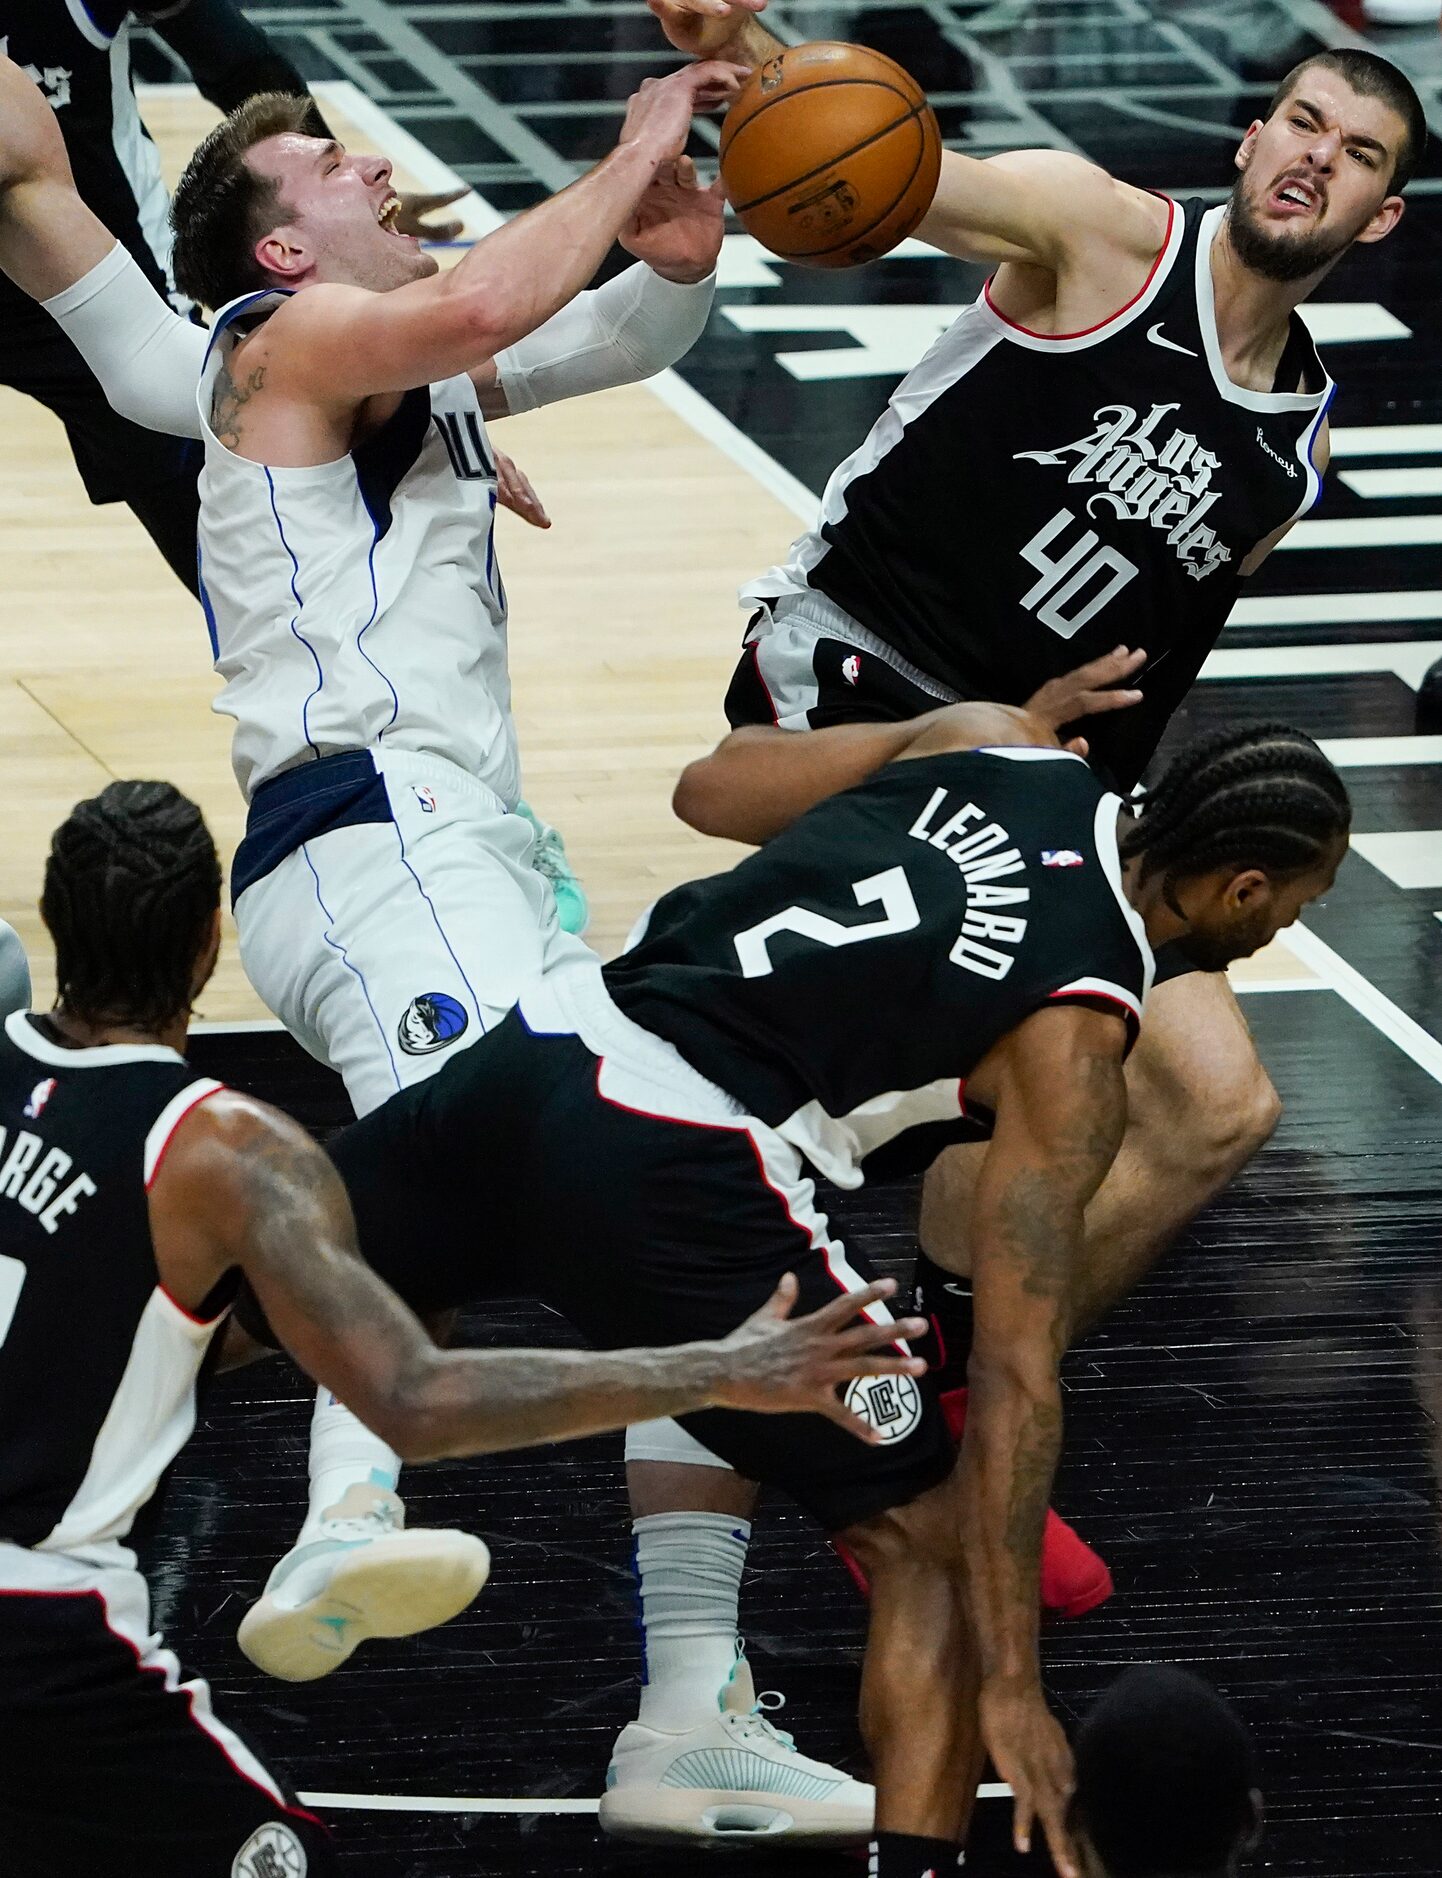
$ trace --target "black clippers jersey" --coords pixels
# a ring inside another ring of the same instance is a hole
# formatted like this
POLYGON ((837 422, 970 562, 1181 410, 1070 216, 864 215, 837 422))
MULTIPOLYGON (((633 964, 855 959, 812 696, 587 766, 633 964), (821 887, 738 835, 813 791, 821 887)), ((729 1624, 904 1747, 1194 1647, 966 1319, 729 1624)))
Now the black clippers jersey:
POLYGON ((67 1048, 56 1043, 23 1011, 7 1018, 0 1040, 0 1540, 51 1550, 71 1550, 121 1538, 194 1427, 196 1375, 219 1319, 198 1320, 172 1301, 159 1284, 150 1235, 146 1188, 181 1117, 221 1086, 193 1074, 179 1055, 161 1046, 67 1048))
MULTIPOLYGON (((129 41, 132 17, 166 11, 160 4, 134 9, 118 0, 11 0, 0 0, 0 48, 31 78, 50 102, 64 137, 78 193, 111 233, 127 248, 160 292, 169 293, 168 267, 171 244, 168 197, 155 147, 141 121, 131 85, 129 41)), ((53 324, 10 280, 0 273, 0 329, 29 322, 52 336, 53 324)), ((184 312, 190 303, 175 295, 172 302, 184 312)))
POLYGON ((637 946, 604 969, 610 996, 635 1022, 669 1040, 691 1065, 799 1147, 819 1170, 842 1184, 925 1164, 946 1144, 968 1136, 964 1081, 993 1045, 1048 1000, 1098 1002, 1120 1009, 1134 1035, 1153 971, 1140 918, 1123 895, 1115 833, 1120 802, 1079 758, 1057 750, 1012 748, 947 754, 892 764, 863 784, 823 803, 728 874, 680 887, 657 902, 637 946))
POLYGON ((1297 315, 1283 361, 1283 382, 1314 387, 1306 394, 1253 393, 1234 385, 1224 370, 1215 324, 1209 252, 1225 209, 1171 203, 1167 238, 1149 279, 1134 301, 1094 330, 1062 338, 1032 334, 1003 317, 983 291, 902 382, 864 444, 833 474, 824 495, 820 530, 794 544, 789 561, 742 592, 748 602, 818 591, 919 669, 965 697, 1022 703, 1043 681, 1123 644, 1146 649, 1142 704, 1088 724, 1093 757, 1128 787, 1135 781, 1226 622, 1245 557, 1273 531, 1311 507, 1321 490, 1311 451, 1333 388, 1297 315))

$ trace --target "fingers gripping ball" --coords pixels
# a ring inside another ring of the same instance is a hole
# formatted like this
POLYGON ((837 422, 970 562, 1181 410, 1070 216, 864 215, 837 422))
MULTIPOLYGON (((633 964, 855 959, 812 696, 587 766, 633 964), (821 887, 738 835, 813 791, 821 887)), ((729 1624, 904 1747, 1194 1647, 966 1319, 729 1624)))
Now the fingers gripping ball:
POLYGON ((721 173, 728 198, 746 230, 779 258, 830 269, 857 265, 885 254, 917 227, 933 200, 939 176, 942 146, 937 121, 922 91, 901 67, 879 53, 845 43, 817 42, 783 50, 751 73, 724 119, 720 149, 721 173))

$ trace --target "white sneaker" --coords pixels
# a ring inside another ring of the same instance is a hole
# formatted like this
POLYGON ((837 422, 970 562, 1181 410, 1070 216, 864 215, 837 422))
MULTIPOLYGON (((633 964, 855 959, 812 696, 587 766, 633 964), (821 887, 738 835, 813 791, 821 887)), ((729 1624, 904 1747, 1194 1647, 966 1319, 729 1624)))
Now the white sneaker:
POLYGON ((263 1595, 241 1621, 236 1639, 247 1658, 270 1676, 289 1681, 307 1681, 327 1676, 367 1638, 407 1636, 448 1621, 471 1603, 489 1578, 490 1554, 481 1539, 455 1530, 404 1530, 404 1505, 395 1493, 359 1484, 350 1489, 321 1525, 318 1536, 294 1547, 273 1569, 263 1595))
POLYGON ((1437 0, 1363 0, 1362 11, 1365 19, 1373 24, 1402 26, 1430 24, 1442 17, 1442 7, 1437 0))
POLYGON ((613 1837, 639 1842, 683 1839, 737 1843, 785 1836, 790 1844, 834 1847, 868 1842, 874 1827, 875 1790, 838 1769, 799 1753, 791 1736, 771 1725, 764 1711, 780 1708, 785 1699, 773 1691, 754 1699, 749 1670, 742 1657, 716 1716, 683 1733, 664 1733, 634 1721, 623 1730, 615 1745, 598 1813, 602 1830, 613 1837))

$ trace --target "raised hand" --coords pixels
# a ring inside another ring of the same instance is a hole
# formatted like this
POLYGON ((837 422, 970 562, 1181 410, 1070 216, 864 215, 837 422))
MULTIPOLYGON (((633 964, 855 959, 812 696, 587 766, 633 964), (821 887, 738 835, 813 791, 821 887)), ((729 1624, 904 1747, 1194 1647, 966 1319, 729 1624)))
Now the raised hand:
POLYGON ((1066 1823, 1067 1808, 1075 1785, 1073 1757, 1064 1733, 1050 1711, 1040 1684, 1032 1680, 992 1677, 983 1682, 978 1701, 982 1738, 1001 1779, 1011 1787, 1014 1798, 1013 1843, 1023 1856, 1030 1850, 1033 1821, 1041 1821, 1058 1878, 1082 1878, 1066 1823))
POLYGON ((719 180, 709 188, 700 188, 693 160, 683 154, 672 163, 664 164, 642 198, 633 217, 619 237, 621 246, 667 279, 685 284, 704 280, 715 267, 724 231, 724 199, 719 180))
POLYGON ((734 97, 747 73, 742 67, 709 58, 659 79, 645 78, 630 99, 618 143, 643 143, 659 166, 682 156, 694 114, 714 109, 734 97))
POLYGON ((440 242, 456 240, 463 233, 463 222, 457 217, 434 223, 428 222, 425 218, 461 199, 471 192, 465 185, 452 190, 436 193, 400 192, 401 207, 395 218, 396 231, 419 239, 440 242))
POLYGON ((799 1294, 796 1276, 787 1273, 770 1299, 720 1344, 723 1370, 714 1398, 718 1405, 755 1412, 823 1414, 869 1445, 880 1440, 878 1432, 844 1407, 835 1390, 854 1378, 877 1375, 920 1376, 927 1368, 924 1359, 883 1353, 899 1340, 917 1338, 926 1332, 925 1320, 913 1317, 876 1324, 857 1318, 862 1310, 895 1294, 895 1280, 878 1280, 857 1293, 847 1293, 820 1310, 794 1320, 789 1316, 799 1294))
MULTIPOLYGON (((1055 731, 1088 717, 1134 706, 1143 700, 1141 690, 1123 688, 1123 681, 1136 675, 1147 661, 1145 650, 1120 647, 1046 683, 1027 699, 1024 708, 1055 731)), ((1084 738, 1074 738, 1065 747, 1085 757, 1088 747, 1084 738)))
POLYGON ((745 25, 748 18, 763 11, 767 0, 646 0, 649 8, 657 18, 668 40, 679 50, 701 59, 722 53, 745 25))

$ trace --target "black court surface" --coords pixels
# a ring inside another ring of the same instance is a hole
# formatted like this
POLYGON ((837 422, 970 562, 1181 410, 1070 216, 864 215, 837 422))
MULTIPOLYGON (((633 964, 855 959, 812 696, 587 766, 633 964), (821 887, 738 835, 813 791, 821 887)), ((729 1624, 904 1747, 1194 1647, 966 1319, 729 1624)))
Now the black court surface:
MULTIPOLYGON (((1436 1878, 1442 1859, 1442 736, 1417 731, 1417 681, 1442 650, 1442 341, 1436 316, 1442 173, 1434 145, 1401 232, 1381 251, 1348 259, 1328 281, 1312 323, 1339 384, 1328 495, 1244 598, 1179 725, 1279 715, 1316 733, 1346 772, 1358 807, 1355 852, 1298 947, 1307 973, 1249 993, 1245 1009, 1287 1109, 1273 1144, 1066 1368, 1068 1451, 1054 1500, 1113 1566, 1116 1598, 1045 1640, 1050 1688, 1069 1721, 1128 1663, 1165 1660, 1197 1668, 1233 1699, 1259 1738, 1269 1807, 1267 1840, 1247 1869, 1310 1878, 1436 1878)), ((159 1618, 187 1665, 211 1678, 220 1705, 306 1793, 350 1798, 326 1809, 357 1878, 552 1878, 690 1874, 696 1858, 601 1844, 592 1814, 613 1736, 633 1713, 638 1657, 618 1440, 411 1472, 405 1488, 413 1523, 471 1525, 494 1549, 494 1579, 473 1610, 438 1634, 367 1651, 329 1681, 297 1688, 265 1681, 238 1654, 232 1633, 302 1512, 310 1389, 278 1363, 217 1385, 166 1501, 153 1564, 159 1618)), ((1208 5, 1149 0, 937 0, 909 7, 780 6, 769 16, 787 38, 852 37, 894 54, 932 90, 949 142, 976 154, 1036 143, 1078 148, 1139 183, 1221 199, 1236 138, 1297 56, 1357 34, 1359 10, 1300 0, 1208 5)), ((635 5, 274 0, 253 10, 313 78, 348 77, 504 211, 563 184, 610 144, 628 90, 668 64, 649 18, 635 5)), ((740 236, 729 242, 715 316, 681 374, 718 416, 769 455, 774 482, 803 505, 864 433, 899 376, 980 282, 975 269, 912 250, 859 273, 814 275, 769 260, 740 236)), ((785 1721, 808 1751, 860 1769, 854 1711, 864 1619, 848 1581, 803 1518, 775 1503, 759 1518, 742 1613, 759 1687, 786 1691, 785 1721)), ((276 1038, 203 1038, 204 1065, 328 1127, 342 1118, 339 1091, 276 1038)), ((832 1199, 840 1229, 888 1270, 908 1267, 916 1195, 894 1189, 832 1199)), ((1438 126, 1442 44, 1435 27, 1374 39, 1414 73, 1438 126)), ((560 1321, 520 1303, 466 1327, 476 1342, 566 1341, 560 1321)), ((982 1803, 969 1871, 1030 1871, 1005 1850, 1006 1806, 982 1803)), ((764 1870, 842 1878, 857 1862, 792 1857, 757 1860, 764 1870)), ((142 75, 173 76, 159 50, 145 48, 142 75)))

